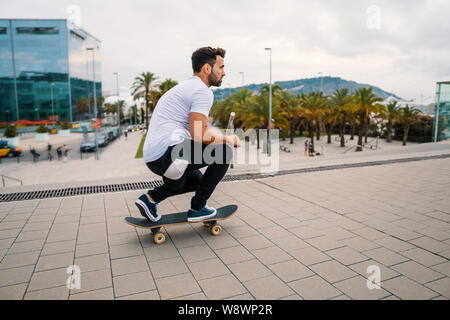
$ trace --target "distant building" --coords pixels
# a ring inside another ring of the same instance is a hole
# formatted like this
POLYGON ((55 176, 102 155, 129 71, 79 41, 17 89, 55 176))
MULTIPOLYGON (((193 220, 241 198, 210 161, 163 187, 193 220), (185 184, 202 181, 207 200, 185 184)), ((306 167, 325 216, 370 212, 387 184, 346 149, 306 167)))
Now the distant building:
POLYGON ((430 106, 434 106, 434 104, 428 104, 420 103, 413 101, 398 99, 394 97, 391 96, 389 97, 383 101, 383 104, 386 105, 391 102, 393 101, 397 101, 397 106, 401 108, 402 108, 408 105, 411 108, 419 109, 422 113, 422 114, 429 115, 434 115, 434 107, 430 107, 430 106))
POLYGON ((96 97, 100 97, 102 92, 100 56, 100 40, 64 19, 49 20, 45 19, 30 20, 26 19, 0 19, 0 122, 12 122, 20 119, 33 120, 51 120, 51 119, 72 121, 88 119, 94 108, 88 100, 88 111, 80 112, 79 106, 82 97, 93 97, 93 53, 86 48, 94 48, 96 97))
POLYGON ((433 133, 434 141, 435 142, 443 140, 450 138, 450 124, 449 120, 450 114, 450 81, 445 81, 441 82, 437 82, 436 94, 435 107, 435 120, 433 133))

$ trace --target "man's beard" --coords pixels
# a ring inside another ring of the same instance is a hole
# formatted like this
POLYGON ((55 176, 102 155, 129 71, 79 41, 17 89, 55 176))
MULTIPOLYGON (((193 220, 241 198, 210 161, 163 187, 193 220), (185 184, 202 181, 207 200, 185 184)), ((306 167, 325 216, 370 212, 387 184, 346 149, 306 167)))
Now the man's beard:
POLYGON ((212 86, 220 87, 221 83, 222 83, 222 79, 219 79, 212 71, 210 75, 208 75, 208 81, 211 87, 212 86))

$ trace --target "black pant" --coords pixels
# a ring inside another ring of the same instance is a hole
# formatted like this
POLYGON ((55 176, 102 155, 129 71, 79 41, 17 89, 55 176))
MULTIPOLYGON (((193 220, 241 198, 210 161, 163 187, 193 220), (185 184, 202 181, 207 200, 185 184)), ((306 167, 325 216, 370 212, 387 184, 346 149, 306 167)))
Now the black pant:
POLYGON ((160 202, 168 197, 189 192, 196 192, 191 201, 191 208, 194 210, 199 210, 205 206, 207 201, 210 197, 218 183, 222 180, 231 162, 232 155, 232 151, 231 147, 225 144, 208 145, 186 139, 184 142, 174 146, 170 146, 164 154, 159 159, 147 163, 148 168, 157 175, 162 176, 164 184, 160 186, 148 191, 148 193, 155 202, 160 202), (189 162, 181 178, 174 180, 165 177, 164 174, 175 159, 183 159, 189 162), (198 169, 208 166, 204 174, 198 169))

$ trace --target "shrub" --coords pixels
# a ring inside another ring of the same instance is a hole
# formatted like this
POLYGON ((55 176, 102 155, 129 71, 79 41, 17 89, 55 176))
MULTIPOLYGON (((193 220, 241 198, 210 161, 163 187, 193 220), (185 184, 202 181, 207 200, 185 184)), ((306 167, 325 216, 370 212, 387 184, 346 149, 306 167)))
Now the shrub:
POLYGON ((48 131, 48 130, 44 125, 40 125, 36 130, 37 133, 47 133, 48 131))
POLYGON ((16 127, 12 125, 8 125, 5 130, 4 132, 4 136, 8 138, 12 138, 17 136, 17 132, 16 127))

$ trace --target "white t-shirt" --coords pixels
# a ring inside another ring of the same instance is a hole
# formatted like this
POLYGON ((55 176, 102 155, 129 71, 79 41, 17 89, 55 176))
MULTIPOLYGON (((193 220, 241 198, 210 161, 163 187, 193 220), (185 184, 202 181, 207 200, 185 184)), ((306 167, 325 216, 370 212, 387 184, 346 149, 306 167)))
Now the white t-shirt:
POLYGON ((191 76, 190 78, 174 87, 167 92, 160 98, 152 115, 143 149, 144 161, 147 163, 159 159, 164 153, 168 147, 180 143, 186 139, 191 139, 189 121, 191 111, 203 114, 208 117, 214 98, 212 90, 197 76, 191 76))

